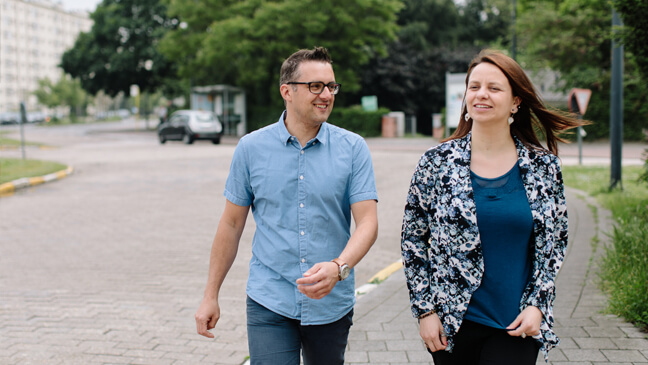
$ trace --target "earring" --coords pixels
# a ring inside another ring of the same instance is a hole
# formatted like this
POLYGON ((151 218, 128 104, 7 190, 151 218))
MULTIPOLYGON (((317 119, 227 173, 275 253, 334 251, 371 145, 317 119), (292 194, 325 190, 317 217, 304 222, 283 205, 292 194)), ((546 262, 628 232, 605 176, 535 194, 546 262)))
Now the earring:
POLYGON ((470 115, 467 113, 466 113, 464 118, 466 122, 470 119, 470 115))
POLYGON ((511 115, 508 119, 508 125, 510 126, 514 121, 513 115, 511 115))

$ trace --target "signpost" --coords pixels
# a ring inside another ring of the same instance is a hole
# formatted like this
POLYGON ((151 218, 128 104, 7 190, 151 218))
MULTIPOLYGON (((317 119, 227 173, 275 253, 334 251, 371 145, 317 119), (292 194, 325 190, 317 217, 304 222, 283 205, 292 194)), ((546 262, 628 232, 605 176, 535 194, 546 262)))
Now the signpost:
MULTIPOLYGON (((573 88, 570 93, 568 101, 569 107, 570 112, 578 114, 578 118, 582 120, 582 116, 585 114, 591 94, 592 93, 590 89, 583 89, 573 88)), ((586 134, 582 126, 579 126, 577 130, 577 138, 579 150, 579 165, 582 165, 582 137, 586 134)))
POLYGON ((27 122, 26 111, 25 103, 21 101, 20 106, 20 116, 19 121, 20 127, 21 143, 22 159, 24 160, 26 159, 25 150, 24 126, 24 124, 27 122))
POLYGON ((139 117, 140 111, 139 113, 140 107, 140 90, 138 85, 133 83, 130 87, 130 95, 131 97, 135 97, 136 111, 136 129, 140 129, 138 127, 139 117))

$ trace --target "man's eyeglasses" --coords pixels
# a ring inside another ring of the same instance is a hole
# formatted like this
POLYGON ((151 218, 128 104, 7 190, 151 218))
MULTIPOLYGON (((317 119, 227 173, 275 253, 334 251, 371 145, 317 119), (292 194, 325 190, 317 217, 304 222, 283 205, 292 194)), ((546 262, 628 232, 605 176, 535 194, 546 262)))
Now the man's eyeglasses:
POLYGON ((329 90, 332 95, 337 95, 340 90, 342 84, 331 82, 327 84, 320 81, 316 81, 314 82, 287 82, 287 84, 303 84, 308 85, 309 91, 314 94, 321 94, 324 90, 325 85, 329 90))

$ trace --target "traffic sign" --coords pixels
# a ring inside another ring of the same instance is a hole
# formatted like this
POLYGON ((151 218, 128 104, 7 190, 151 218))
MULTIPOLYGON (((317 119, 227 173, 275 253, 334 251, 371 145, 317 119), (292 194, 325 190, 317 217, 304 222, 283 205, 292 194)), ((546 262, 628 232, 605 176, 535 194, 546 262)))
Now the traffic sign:
POLYGON ((585 114, 592 91, 589 89, 585 89, 573 88, 570 93, 568 101, 570 111, 575 113, 579 113, 581 115, 585 114))

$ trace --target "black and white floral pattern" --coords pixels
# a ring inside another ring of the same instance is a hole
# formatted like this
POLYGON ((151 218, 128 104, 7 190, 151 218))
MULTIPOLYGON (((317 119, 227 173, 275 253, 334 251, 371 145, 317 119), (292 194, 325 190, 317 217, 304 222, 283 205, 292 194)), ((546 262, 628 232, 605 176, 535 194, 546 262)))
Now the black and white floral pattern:
MULTIPOLYGON (((412 178, 404 214, 401 248, 410 295, 412 312, 415 317, 432 310, 439 314, 448 337, 448 350, 452 349, 454 336, 460 327, 472 295, 479 286, 483 275, 484 265, 476 216, 476 209, 470 175, 471 133, 465 137, 449 141, 428 150, 421 158, 412 178)), ((531 281, 525 289, 520 304, 521 311, 528 306, 537 306, 543 314, 541 334, 535 338, 542 343, 542 349, 546 358, 548 351, 560 342, 553 330, 553 303, 555 296, 555 278, 562 264, 568 239, 567 212, 562 176, 557 157, 544 150, 529 148, 515 138, 518 154, 518 162, 533 218, 533 229, 535 246, 531 281)))

